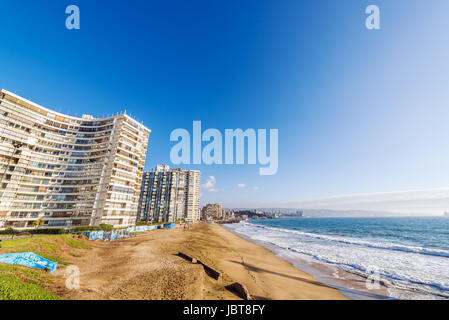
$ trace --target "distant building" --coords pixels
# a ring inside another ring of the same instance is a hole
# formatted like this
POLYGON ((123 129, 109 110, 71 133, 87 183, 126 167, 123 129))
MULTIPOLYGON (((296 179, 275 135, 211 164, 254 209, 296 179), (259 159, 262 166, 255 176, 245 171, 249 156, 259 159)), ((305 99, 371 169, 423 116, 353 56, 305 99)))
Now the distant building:
POLYGON ((298 210, 297 212, 296 210, 296 215, 299 217, 303 217, 303 211, 298 210))
POLYGON ((223 216, 223 211, 221 205, 217 204, 208 204, 202 208, 202 219, 207 221, 214 220, 222 220, 223 216))
POLYGON ((145 222, 173 222, 177 221, 198 222, 200 219, 200 171, 180 169, 172 169, 167 165, 157 165, 155 171, 145 172, 143 176, 138 211, 138 221, 145 222))
POLYGON ((223 220, 231 220, 235 219, 235 217, 234 210, 227 209, 223 209, 223 220))
POLYGON ((449 212, 445 212, 444 216, 445 215, 447 217, 449 217, 449 212))

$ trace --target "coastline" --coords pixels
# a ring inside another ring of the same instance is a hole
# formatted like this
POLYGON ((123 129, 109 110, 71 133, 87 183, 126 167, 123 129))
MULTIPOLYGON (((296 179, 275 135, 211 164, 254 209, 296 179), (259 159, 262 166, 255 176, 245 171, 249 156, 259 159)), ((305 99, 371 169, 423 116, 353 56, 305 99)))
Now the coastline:
POLYGON ((350 299, 361 300, 373 299, 388 300, 447 300, 447 274, 438 270, 447 270, 447 240, 441 232, 437 233, 439 238, 436 246, 429 245, 423 237, 428 238, 430 228, 437 230, 442 220, 431 218, 386 218, 330 219, 283 219, 261 222, 249 222, 226 224, 227 229, 248 240, 265 247, 281 258, 290 262, 298 268, 310 274, 322 283, 337 289, 350 299))
POLYGON ((267 249, 278 258, 288 261, 295 267, 304 272, 308 273, 319 281, 328 286, 334 288, 343 294, 347 298, 353 300, 388 300, 395 299, 388 296, 388 288, 382 284, 378 289, 372 290, 368 290, 365 285, 366 281, 366 277, 348 272, 344 270, 334 267, 335 268, 316 262, 308 261, 295 257, 289 256, 278 247, 270 243, 253 239, 231 229, 225 228, 229 231, 244 239, 267 249))
POLYGON ((251 295, 257 299, 292 300, 328 300, 333 299, 344 300, 348 299, 341 292, 318 281, 309 274, 297 268, 290 262, 277 256, 272 252, 264 247, 237 235, 221 225, 210 223, 203 223, 198 225, 190 240, 193 249, 200 255, 200 259, 210 263, 223 272, 228 281, 243 283, 248 289, 251 295), (202 243, 206 234, 208 239, 202 243))
POLYGON ((277 256, 269 250, 237 235, 217 224, 201 223, 192 226, 188 232, 179 227, 174 230, 161 230, 139 235, 135 238, 119 240, 112 242, 88 242, 94 248, 73 262, 80 270, 80 290, 66 290, 64 284, 64 267, 57 271, 56 276, 58 280, 56 291, 63 299, 112 300, 142 299, 155 300, 239 300, 238 296, 227 288, 231 284, 237 282, 245 285, 253 299, 268 300, 344 300, 349 299, 336 289, 322 283, 307 273, 299 269, 289 262, 277 256), (221 278, 216 280, 208 276, 201 265, 189 262, 176 255, 181 251, 192 256, 221 272, 221 278))

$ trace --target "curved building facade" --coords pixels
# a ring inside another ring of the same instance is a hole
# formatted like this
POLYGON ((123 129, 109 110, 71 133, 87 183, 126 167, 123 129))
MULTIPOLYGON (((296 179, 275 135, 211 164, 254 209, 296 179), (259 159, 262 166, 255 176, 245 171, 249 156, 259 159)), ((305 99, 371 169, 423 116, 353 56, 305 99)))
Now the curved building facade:
POLYGON ((125 114, 100 119, 85 115, 81 118, 65 115, 45 108, 5 90, 1 90, 0 95, 0 229, 11 228, 24 229, 33 228, 33 222, 39 219, 44 220, 44 228, 68 228, 80 226, 95 226, 101 224, 109 224, 118 227, 130 226, 135 223, 150 130, 125 114))

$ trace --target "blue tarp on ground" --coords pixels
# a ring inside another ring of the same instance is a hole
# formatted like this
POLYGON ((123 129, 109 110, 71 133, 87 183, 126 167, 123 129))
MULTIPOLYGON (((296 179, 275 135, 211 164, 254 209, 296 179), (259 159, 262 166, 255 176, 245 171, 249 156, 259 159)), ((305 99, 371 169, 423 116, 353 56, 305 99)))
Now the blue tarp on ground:
POLYGON ((27 252, 23 253, 0 254, 0 262, 2 263, 9 264, 26 266, 32 268, 44 269, 48 269, 51 274, 56 270, 58 263, 43 258, 32 252, 27 252))

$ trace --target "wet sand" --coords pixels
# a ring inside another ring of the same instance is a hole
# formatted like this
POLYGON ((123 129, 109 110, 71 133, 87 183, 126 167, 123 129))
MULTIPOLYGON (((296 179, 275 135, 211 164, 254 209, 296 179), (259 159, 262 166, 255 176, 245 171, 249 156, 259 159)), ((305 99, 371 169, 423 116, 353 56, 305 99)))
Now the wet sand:
POLYGON ((341 269, 316 262, 302 259, 298 257, 294 257, 281 250, 276 246, 262 241, 252 240, 243 235, 236 233, 239 236, 258 245, 265 247, 272 252, 278 257, 291 263, 297 268, 311 275, 320 282, 336 289, 350 299, 357 300, 384 300, 393 299, 388 296, 388 288, 380 282, 378 287, 368 289, 366 285, 367 281, 366 277, 351 273, 341 269))

